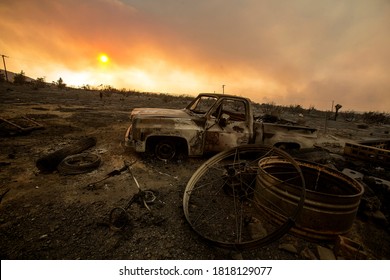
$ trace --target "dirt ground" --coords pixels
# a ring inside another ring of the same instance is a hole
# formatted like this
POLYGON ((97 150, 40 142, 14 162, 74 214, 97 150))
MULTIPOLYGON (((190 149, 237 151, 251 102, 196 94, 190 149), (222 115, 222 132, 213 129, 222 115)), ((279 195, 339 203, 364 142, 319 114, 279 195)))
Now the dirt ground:
MULTIPOLYGON (((206 158, 184 159, 166 163, 134 152, 124 146, 124 135, 129 124, 129 112, 136 107, 151 107, 184 108, 188 100, 160 95, 105 93, 100 97, 99 92, 72 89, 60 90, 55 88, 33 89, 29 86, 19 86, 0 84, 0 117, 8 119, 26 116, 43 125, 45 129, 35 130, 25 135, 9 135, 2 129, 0 139, 0 194, 4 194, 0 203, 0 259, 91 259, 198 259, 321 259, 319 248, 334 249, 334 242, 312 242, 287 234, 277 241, 264 247, 240 252, 224 250, 210 246, 201 240, 186 222, 182 207, 183 193, 188 180, 206 158), (88 136, 96 137, 98 143, 88 151, 101 155, 102 164, 92 172, 76 175, 62 175, 58 172, 41 173, 36 166, 36 161, 43 156, 67 146, 88 136), (131 168, 141 188, 151 190, 156 194, 156 201, 150 206, 151 212, 141 205, 133 204, 128 211, 131 217, 130 223, 121 231, 114 231, 108 227, 108 215, 113 207, 124 207, 138 189, 130 174, 125 172, 93 186, 89 185, 124 165, 125 160, 137 162, 131 168)), ((355 123, 342 120, 325 122, 321 116, 305 116, 306 124, 320 128, 319 146, 323 146, 328 154, 320 153, 312 155, 311 159, 332 164, 339 169, 346 167, 389 180, 389 168, 345 159, 341 154, 345 142, 366 139, 373 137, 388 137, 389 127, 376 125, 363 129, 358 129, 355 123)), ((362 245, 369 259, 390 259, 389 212, 387 208, 389 194, 389 190, 376 193, 383 217, 378 219, 365 215, 358 215, 348 236, 362 245)))

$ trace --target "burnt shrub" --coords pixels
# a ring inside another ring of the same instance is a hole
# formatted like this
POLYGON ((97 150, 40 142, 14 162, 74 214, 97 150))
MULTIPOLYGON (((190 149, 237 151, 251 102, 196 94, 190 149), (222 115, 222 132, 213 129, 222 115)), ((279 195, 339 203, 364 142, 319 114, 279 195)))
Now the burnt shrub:
POLYGON ((363 113, 363 118, 364 122, 371 124, 390 124, 390 115, 385 113, 373 112, 369 111, 371 112, 367 112, 363 113))
POLYGON ((22 70, 20 73, 16 74, 15 73, 14 80, 14 84, 17 84, 22 85, 26 83, 26 79, 25 72, 22 70))
POLYGON ((33 89, 36 90, 41 89, 39 88, 44 88, 46 85, 45 78, 43 77, 39 77, 41 78, 37 78, 32 84, 33 84, 33 89))

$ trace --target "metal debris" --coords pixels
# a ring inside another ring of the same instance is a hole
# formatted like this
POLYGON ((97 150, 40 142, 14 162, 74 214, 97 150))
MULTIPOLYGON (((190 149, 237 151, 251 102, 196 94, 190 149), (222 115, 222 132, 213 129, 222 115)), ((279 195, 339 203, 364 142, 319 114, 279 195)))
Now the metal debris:
POLYGON ((105 176, 103 178, 96 181, 87 185, 86 188, 95 188, 97 184, 102 182, 108 179, 109 178, 119 175, 126 171, 128 171, 130 166, 136 163, 136 161, 134 161, 131 163, 130 163, 127 161, 125 161, 123 167, 119 169, 114 170, 110 172, 105 176))
POLYGON ((131 169, 131 165, 135 163, 131 163, 125 160, 125 165, 136 185, 138 189, 137 193, 133 195, 125 207, 116 207, 111 210, 109 216, 109 225, 111 229, 117 231, 122 229, 128 224, 130 217, 127 211, 132 205, 134 203, 138 203, 144 206, 148 211, 152 211, 151 210, 148 204, 152 203, 156 200, 156 196, 153 191, 147 190, 142 190, 140 186, 131 169))
POLYGON ((356 143, 345 143, 344 152, 345 155, 350 157, 364 160, 381 164, 386 165, 390 165, 390 139, 380 139, 378 140, 363 141, 356 143))
MULTIPOLYGON (((334 240, 338 235, 346 233, 350 230, 357 214, 361 198, 363 194, 364 190, 363 186, 357 181, 346 175, 336 170, 323 165, 297 160, 306 182, 306 197, 302 211, 291 231, 292 233, 310 240, 334 240)), ((297 194, 299 190, 292 177, 287 180, 289 172, 292 168, 283 161, 275 157, 272 161, 264 159, 259 162, 259 172, 257 178, 256 186, 257 190, 255 194, 256 200, 259 201, 260 210, 271 219, 277 222, 281 214, 287 211, 296 204, 298 198, 297 194)))
POLYGON ((23 117, 11 118, 13 119, 7 119, 0 117, 0 130, 2 135, 7 136, 20 135, 27 134, 34 130, 43 129, 45 127, 41 124, 32 119, 25 116, 21 116, 23 117))

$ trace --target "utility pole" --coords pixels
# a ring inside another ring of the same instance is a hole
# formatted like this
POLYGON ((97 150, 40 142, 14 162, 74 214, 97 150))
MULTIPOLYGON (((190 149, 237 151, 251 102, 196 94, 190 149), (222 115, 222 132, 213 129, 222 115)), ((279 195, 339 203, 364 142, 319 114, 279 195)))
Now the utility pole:
POLYGON ((222 92, 224 95, 224 91, 225 85, 222 85, 222 92))
POLYGON ((9 56, 1 55, 3 60, 5 75, 7 83, 8 82, 8 78, 6 66, 5 59, 5 57, 9 58, 7 57, 9 56))

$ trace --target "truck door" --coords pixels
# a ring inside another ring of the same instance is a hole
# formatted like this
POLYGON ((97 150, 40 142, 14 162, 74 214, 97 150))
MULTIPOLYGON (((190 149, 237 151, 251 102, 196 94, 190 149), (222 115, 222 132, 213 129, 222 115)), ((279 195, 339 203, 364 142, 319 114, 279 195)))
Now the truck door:
POLYGON ((207 117, 205 132, 204 152, 218 152, 240 145, 249 143, 252 136, 252 130, 253 121, 250 120, 249 107, 250 105, 245 100, 226 97, 224 98, 212 108, 207 117))

